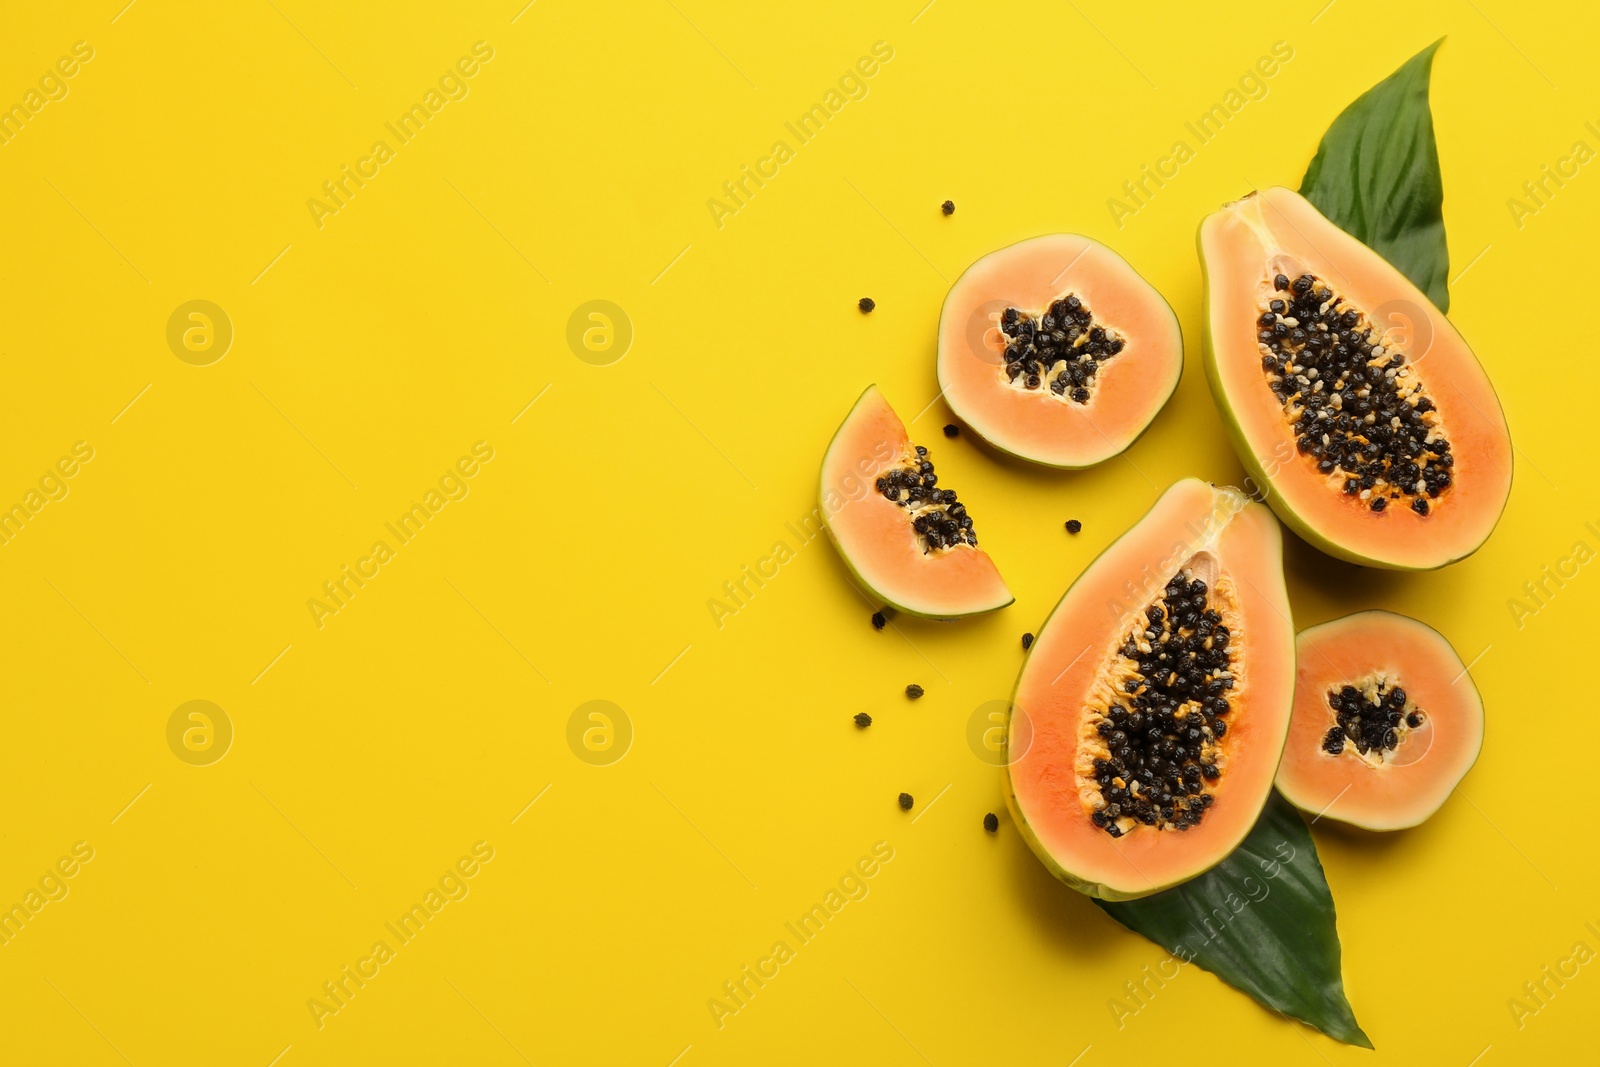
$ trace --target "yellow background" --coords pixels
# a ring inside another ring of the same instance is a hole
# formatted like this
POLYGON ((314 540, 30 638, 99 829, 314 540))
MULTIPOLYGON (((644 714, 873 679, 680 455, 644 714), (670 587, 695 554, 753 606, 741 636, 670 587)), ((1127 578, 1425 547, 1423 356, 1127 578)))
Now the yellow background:
POLYGON ((95 855, 0 953, 4 1061, 103 1064, 596 1063, 1105 1063, 1237 1054, 1258 1062, 1372 1062, 1188 969, 1119 1026, 1107 1002, 1165 954, 1048 877, 1009 824, 983 834, 1001 784, 964 741, 972 709, 1010 693, 1021 648, 1076 573, 1177 477, 1239 478, 1199 371, 1197 221, 1256 184, 1296 184, 1320 134, 1346 102, 1444 33, 1433 80, 1458 323, 1496 379, 1519 449, 1511 507, 1484 550, 1441 573, 1399 577, 1337 565, 1293 541, 1286 556, 1298 623, 1385 605, 1439 627, 1472 666, 1490 715, 1487 747, 1462 789, 1424 829, 1381 840, 1316 829, 1338 907, 1349 995, 1383 1063, 1545 1063, 1591 1057, 1600 975, 1585 968, 1519 1028, 1506 1002, 1584 941, 1599 950, 1600 867, 1590 843, 1596 701, 1586 637, 1600 585, 1588 567, 1520 621, 1508 603, 1600 521, 1587 432, 1595 425, 1591 271, 1600 177, 1584 169, 1520 227, 1506 204, 1600 120, 1594 13, 1489 0, 1427 5, 1322 0, 1227 11, 1194 4, 823 3, 790 7, 691 0, 420 5, 107 1, 8 7, 0 40, 0 102, 19 101, 77 40, 95 55, 1 152, 0 502, 19 502, 77 440, 94 456, 0 553, 5 693, 0 903, 19 901, 78 840, 95 855), (812 508, 820 452, 859 390, 876 381, 908 421, 936 396, 932 341, 943 292, 973 258, 1021 237, 1060 229, 1106 239, 1162 291, 1180 315, 1190 359, 1178 394, 1128 456, 1076 475, 1027 468, 937 432, 951 416, 937 403, 913 423, 1018 595, 1005 612, 954 626, 904 620, 877 634, 831 547, 788 532, 812 508), (495 449, 470 486, 320 629, 307 604, 480 439, 495 449), (480 839, 495 849, 470 886, 320 1029, 307 1004, 480 839), (306 204, 481 39, 495 54, 426 128, 320 229, 306 204), (720 1030, 707 1005, 880 840, 895 850, 870 885, 720 1030), (1281 39, 1295 57, 1119 231, 1106 205, 1281 39), (172 710, 197 698, 224 708, 236 737, 220 763, 187 766, 165 740, 172 710), (194 298, 223 307, 236 336, 219 363, 189 366, 165 342, 168 316, 194 298), (567 318, 592 298, 623 307, 636 333, 624 359, 595 367, 568 349, 567 318), (620 762, 592 767, 567 746, 568 716, 595 698, 623 708, 635 738, 620 762), (894 55, 808 145, 784 131, 880 40, 894 55), (795 156, 720 229, 705 202, 781 138, 795 156), (707 603, 782 540, 795 555, 719 628, 707 603))

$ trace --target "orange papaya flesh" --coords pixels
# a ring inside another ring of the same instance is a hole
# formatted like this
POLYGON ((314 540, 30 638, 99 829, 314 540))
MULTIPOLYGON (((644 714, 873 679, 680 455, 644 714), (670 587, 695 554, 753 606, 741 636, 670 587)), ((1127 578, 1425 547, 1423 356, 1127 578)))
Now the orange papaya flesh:
POLYGON ((1484 738, 1484 707, 1469 672, 1444 637, 1418 620, 1373 609, 1303 630, 1297 639, 1296 693, 1288 741, 1277 775, 1278 790, 1292 803, 1313 814, 1372 830, 1395 830, 1418 825, 1439 809, 1476 760, 1484 738))
POLYGON ((1375 252, 1333 224, 1295 192, 1273 187, 1226 206, 1203 221, 1198 238, 1206 281, 1204 348, 1208 381, 1250 483, 1292 529, 1321 550, 1352 562, 1391 569, 1432 569, 1462 558, 1483 545, 1505 508, 1511 485, 1513 452, 1505 419, 1488 375, 1454 326, 1407 278, 1375 252))
POLYGON ((1250 831, 1266 802, 1287 732, 1293 681, 1293 631, 1281 565, 1281 529, 1269 510, 1234 489, 1187 478, 1171 487, 1144 518, 1102 553, 1070 587, 1032 644, 1019 677, 1008 725, 1008 804, 1024 838, 1050 870, 1073 888, 1102 899, 1129 899, 1160 891, 1202 873, 1232 852, 1250 831))
POLYGON ((1182 368, 1182 335, 1170 306, 1125 260, 1105 246, 1077 234, 1051 234, 1023 241, 980 258, 953 284, 940 313, 937 372, 944 398, 956 415, 989 444, 1012 455, 1059 468, 1084 468, 1122 452, 1148 427, 1178 384, 1182 368))
POLYGON ((928 449, 911 442, 904 424, 875 385, 866 388, 832 439, 822 463, 819 501, 825 527, 855 579, 885 605, 910 614, 937 619, 952 619, 1005 607, 1014 600, 992 559, 978 547, 975 523, 954 491, 940 485, 928 449))

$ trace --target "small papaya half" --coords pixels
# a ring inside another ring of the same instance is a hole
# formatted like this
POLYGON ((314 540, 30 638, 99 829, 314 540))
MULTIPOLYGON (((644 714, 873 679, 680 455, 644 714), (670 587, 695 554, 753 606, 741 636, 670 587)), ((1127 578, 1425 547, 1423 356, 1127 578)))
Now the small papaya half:
POLYGON ((1055 876, 1088 895, 1113 900, 1145 896, 1199 875, 1231 853, 1251 831, 1268 798, 1288 728, 1293 684, 1293 629, 1282 570, 1280 527, 1268 509, 1231 487, 1218 488, 1193 478, 1176 482, 1138 523, 1102 553, 1069 588, 1031 646, 1018 680, 1007 729, 1008 805, 1025 839, 1055 876))
POLYGON ((1477 759, 1484 736, 1484 708, 1470 674, 1444 636, 1414 618, 1372 609, 1305 629, 1297 638, 1297 681, 1289 738, 1277 775, 1277 788, 1290 802, 1308 812, 1372 830, 1393 830, 1416 826, 1437 811, 1477 759))
POLYGON ((974 521, 953 490, 940 486, 928 448, 912 443, 902 421, 875 385, 866 388, 836 432, 823 458, 819 495, 824 524, 845 563, 857 580, 890 608, 924 617, 947 620, 1008 606, 1014 599, 990 557, 978 547, 974 521))
POLYGON ((1320 550, 1355 563, 1393 569, 1433 569, 1463 558, 1484 544, 1509 498, 1514 456, 1505 419, 1490 379, 1457 330, 1417 287, 1382 257, 1324 217, 1303 196, 1273 187, 1229 204, 1203 221, 1198 241, 1206 281, 1204 351, 1208 381, 1236 450, 1254 485, 1286 524, 1320 550))
POLYGON ((1086 468, 1124 451, 1148 427, 1176 387, 1182 372, 1182 337, 1176 317, 1163 297, 1118 254, 1085 236, 1062 233, 1027 239, 980 258, 961 275, 945 299, 939 325, 937 371, 942 394, 954 413, 982 438, 1005 453, 1059 468, 1086 468))

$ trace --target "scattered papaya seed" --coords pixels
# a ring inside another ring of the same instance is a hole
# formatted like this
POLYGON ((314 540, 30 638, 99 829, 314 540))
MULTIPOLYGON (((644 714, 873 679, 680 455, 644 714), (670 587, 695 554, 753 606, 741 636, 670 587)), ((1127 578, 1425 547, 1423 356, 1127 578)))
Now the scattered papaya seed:
POLYGON ((1034 636, 1030 631, 1022 636, 1021 642, 1023 650, 1026 651, 1030 648, 1034 640, 1034 636))
POLYGON ((956 438, 959 434, 959 427, 953 424, 946 424, 943 429, 944 435, 948 438, 956 438))
POLYGON ((945 216, 949 216, 953 214, 955 210, 955 206, 952 200, 947 199, 942 203, 941 208, 942 211, 945 216))
POLYGON ((910 684, 905 688, 905 693, 908 698, 914 700, 921 698, 925 692, 924 688, 917 684, 910 684))
POLYGON ((914 803, 913 797, 909 793, 901 792, 898 796, 898 801, 899 805, 902 810, 910 810, 914 803))
POLYGON ((858 308, 863 313, 871 313, 875 308, 875 301, 869 297, 863 297, 858 302, 858 308))
POLYGON ((992 834, 997 832, 999 825, 999 820, 995 813, 991 812, 984 815, 983 824, 985 830, 992 834))
POLYGON ((861 712, 854 715, 854 723, 859 728, 864 729, 871 725, 873 721, 869 713, 861 712))
POLYGON ((1065 522, 1065 528, 1069 534, 1077 534, 1082 529, 1082 525, 1080 521, 1076 519, 1070 519, 1065 522))
POLYGON ((871 620, 872 624, 875 630, 881 631, 885 626, 887 622, 887 618, 882 611, 872 613, 871 620))

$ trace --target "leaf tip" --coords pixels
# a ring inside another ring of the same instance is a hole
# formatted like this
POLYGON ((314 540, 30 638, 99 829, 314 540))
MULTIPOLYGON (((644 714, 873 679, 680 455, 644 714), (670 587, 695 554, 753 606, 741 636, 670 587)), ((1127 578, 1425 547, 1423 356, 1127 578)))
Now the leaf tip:
POLYGON ((1309 1020, 1300 1020, 1310 1024, 1325 1036, 1342 1044, 1376 1051, 1371 1040, 1349 1011, 1346 1003, 1345 1019, 1336 1020, 1336 1025, 1329 1027, 1320 1026, 1309 1020))

